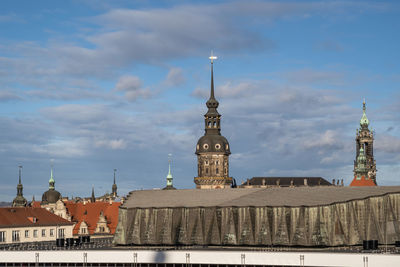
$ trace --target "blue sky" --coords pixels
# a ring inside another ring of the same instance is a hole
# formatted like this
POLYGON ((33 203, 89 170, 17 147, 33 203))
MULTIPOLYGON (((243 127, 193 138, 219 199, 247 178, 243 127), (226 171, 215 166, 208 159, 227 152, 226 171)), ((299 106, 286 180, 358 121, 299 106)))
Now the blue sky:
POLYGON ((64 196, 89 196, 93 184, 97 195, 111 191, 113 168, 117 169, 117 184, 122 195, 134 189, 163 187, 168 169, 168 154, 172 152, 174 183, 177 188, 194 188, 193 178, 196 174, 195 143, 204 132, 203 121, 210 86, 209 57, 211 49, 218 57, 215 66, 216 96, 220 103, 219 111, 222 115, 222 133, 231 144, 230 173, 238 182, 254 176, 321 176, 329 179, 343 179, 347 185, 351 182, 355 149, 355 132, 362 114, 362 100, 366 99, 368 117, 375 132, 375 155, 378 169, 377 180, 380 185, 398 185, 400 166, 400 54, 398 50, 400 46, 400 5, 395 1, 187 1, 88 1, 1 1, 0 9, 0 200, 9 201, 15 196, 19 165, 23 165, 24 194, 30 200, 34 194, 37 200, 47 188, 50 171, 50 160, 54 159, 56 187, 64 196))

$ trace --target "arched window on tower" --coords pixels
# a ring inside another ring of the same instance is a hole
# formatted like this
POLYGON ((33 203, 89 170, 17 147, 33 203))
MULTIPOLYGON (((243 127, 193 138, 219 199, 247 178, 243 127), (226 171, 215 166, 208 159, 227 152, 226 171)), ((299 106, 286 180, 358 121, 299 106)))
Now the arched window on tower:
POLYGON ((208 127, 211 127, 211 121, 208 121, 208 127))

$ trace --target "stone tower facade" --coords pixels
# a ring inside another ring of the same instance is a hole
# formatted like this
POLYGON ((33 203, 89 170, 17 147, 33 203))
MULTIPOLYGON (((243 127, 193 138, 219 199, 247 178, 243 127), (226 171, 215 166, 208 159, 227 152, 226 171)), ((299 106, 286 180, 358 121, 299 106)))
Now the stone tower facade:
POLYGON ((221 135, 221 116, 217 110, 219 103, 215 98, 214 93, 213 68, 213 61, 216 57, 211 56, 211 88, 210 97, 206 103, 208 110, 204 116, 205 118, 205 134, 198 140, 195 153, 198 158, 198 176, 194 178, 194 181, 197 189, 208 189, 229 188, 232 183, 232 179, 229 175, 229 156, 231 153, 229 143, 225 137, 221 135))
POLYGON ((363 113, 362 117, 360 121, 360 129, 357 129, 356 138, 356 159, 354 162, 354 173, 355 179, 361 180, 362 175, 361 172, 366 172, 365 180, 371 180, 377 186, 376 177, 376 161, 374 160, 373 149, 373 143, 374 139, 373 132, 369 128, 369 121, 366 115, 366 105, 364 100, 363 105, 363 113), (365 164, 365 166, 360 166, 360 164, 363 165, 365 164), (363 153, 365 155, 359 155, 363 153), (360 158, 362 160, 357 160, 360 158))

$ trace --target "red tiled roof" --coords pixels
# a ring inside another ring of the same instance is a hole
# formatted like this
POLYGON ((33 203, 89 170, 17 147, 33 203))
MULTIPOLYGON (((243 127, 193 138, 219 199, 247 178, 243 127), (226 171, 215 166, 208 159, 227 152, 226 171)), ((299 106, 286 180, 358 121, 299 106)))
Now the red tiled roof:
POLYGON ((32 201, 30 205, 35 208, 41 208, 40 202, 41 203, 40 201, 33 201, 33 203, 32 201))
POLYGON ((353 180, 350 185, 351 186, 376 186, 376 185, 373 180, 369 179, 366 179, 365 176, 362 176, 360 180, 356 179, 356 177, 355 176, 353 180))
POLYGON ((76 203, 72 201, 66 201, 65 204, 69 214, 73 222, 77 222, 74 227, 73 234, 76 235, 79 233, 79 228, 82 221, 85 221, 88 226, 89 233, 94 234, 101 211, 102 211, 107 221, 107 225, 110 229, 110 233, 114 235, 118 220, 118 213, 119 207, 121 203, 117 202, 113 202, 111 205, 109 202, 99 202, 89 203, 91 202, 85 204, 81 203, 76 203))
POLYGON ((0 208, 0 227, 16 227, 35 226, 58 225, 69 225, 74 224, 42 208, 28 207, 11 207, 6 208, 0 208), (36 220, 32 219, 36 217, 36 220))

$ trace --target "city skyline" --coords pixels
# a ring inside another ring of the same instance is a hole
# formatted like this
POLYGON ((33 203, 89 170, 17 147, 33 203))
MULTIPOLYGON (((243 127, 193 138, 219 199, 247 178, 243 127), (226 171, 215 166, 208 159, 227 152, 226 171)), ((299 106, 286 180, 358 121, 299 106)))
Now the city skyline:
POLYGON ((327 179, 344 179, 347 186, 353 178, 353 162, 355 158, 355 136, 362 114, 362 102, 365 97, 367 115, 375 134, 374 150, 377 167, 377 185, 397 185, 397 174, 400 170, 400 97, 399 93, 400 71, 399 35, 396 29, 400 22, 400 5, 395 2, 302 1, 202 2, 163 1, 155 3, 118 1, 88 1, 2 2, 0 14, 0 201, 13 201, 18 181, 18 166, 23 164, 22 179, 25 197, 29 202, 34 194, 37 199, 47 190, 51 163, 54 158, 55 188, 64 196, 90 196, 93 184, 97 196, 111 191, 114 169, 118 169, 116 179, 119 194, 125 194, 134 189, 165 188, 168 171, 168 154, 172 153, 172 173, 175 188, 195 188, 193 179, 197 174, 195 148, 198 138, 204 134, 204 117, 210 86, 210 64, 208 58, 212 49, 218 58, 214 64, 215 97, 220 103, 218 110, 222 116, 221 132, 229 141, 231 149, 229 174, 239 182, 254 176, 321 176, 327 179))

